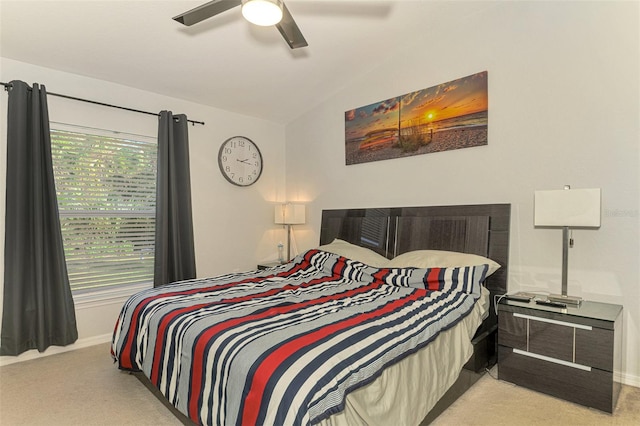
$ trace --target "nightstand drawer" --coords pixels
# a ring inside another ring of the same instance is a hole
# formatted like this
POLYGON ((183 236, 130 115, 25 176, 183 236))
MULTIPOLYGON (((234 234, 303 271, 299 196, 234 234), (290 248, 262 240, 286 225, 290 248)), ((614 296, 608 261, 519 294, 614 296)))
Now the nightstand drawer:
POLYGON ((616 386, 619 390, 619 384, 613 381, 613 373, 595 369, 588 371, 547 361, 516 353, 510 348, 499 345, 499 362, 498 367, 500 379, 517 384, 524 385, 528 388, 583 405, 611 413, 614 408, 614 399, 617 395, 616 386))
POLYGON ((613 372, 613 347, 614 331, 595 328, 581 324, 538 317, 525 313, 502 312, 499 318, 499 332, 498 336, 499 344, 505 346, 563 361, 601 369, 613 372))

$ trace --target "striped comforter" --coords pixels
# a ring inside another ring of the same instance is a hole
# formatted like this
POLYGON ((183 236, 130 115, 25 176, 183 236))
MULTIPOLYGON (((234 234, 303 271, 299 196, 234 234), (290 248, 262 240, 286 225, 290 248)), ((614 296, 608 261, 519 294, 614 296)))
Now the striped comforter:
POLYGON ((126 302, 116 323, 111 352, 121 369, 142 371, 173 405, 198 424, 266 424, 299 425, 317 422, 341 410, 347 393, 374 380, 387 365, 396 362, 429 343, 441 331, 452 327, 472 309, 487 271, 487 265, 466 268, 396 269, 379 269, 323 251, 309 250, 289 263, 272 269, 181 282, 140 292, 126 302))

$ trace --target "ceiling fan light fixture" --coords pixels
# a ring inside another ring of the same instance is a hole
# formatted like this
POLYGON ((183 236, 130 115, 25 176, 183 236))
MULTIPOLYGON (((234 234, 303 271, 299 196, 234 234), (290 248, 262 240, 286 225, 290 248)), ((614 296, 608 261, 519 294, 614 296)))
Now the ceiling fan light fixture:
POLYGON ((271 26, 280 22, 283 16, 282 4, 282 0, 242 0, 242 13, 245 19, 256 25, 263 26, 271 26))

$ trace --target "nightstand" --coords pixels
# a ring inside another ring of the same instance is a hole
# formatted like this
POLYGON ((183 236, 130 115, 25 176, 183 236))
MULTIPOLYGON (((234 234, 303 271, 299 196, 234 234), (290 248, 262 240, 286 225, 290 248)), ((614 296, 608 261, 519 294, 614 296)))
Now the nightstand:
POLYGON ((503 300, 498 306, 498 373, 499 379, 576 403, 611 413, 615 408, 621 385, 614 380, 614 372, 620 372, 621 356, 622 306, 618 305, 585 301, 578 307, 557 308, 538 305, 533 301, 528 303, 503 300))
POLYGON ((274 267, 282 265, 280 264, 282 263, 275 261, 277 262, 264 262, 257 265, 257 269, 260 270, 268 269, 274 267))

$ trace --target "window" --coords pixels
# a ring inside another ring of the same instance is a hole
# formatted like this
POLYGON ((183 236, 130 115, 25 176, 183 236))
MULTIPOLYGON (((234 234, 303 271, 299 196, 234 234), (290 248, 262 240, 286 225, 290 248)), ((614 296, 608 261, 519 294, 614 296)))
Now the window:
POLYGON ((51 129, 53 167, 54 171, 65 253, 71 288, 75 292, 112 288, 118 286, 153 282, 155 218, 157 142, 150 138, 135 136, 136 140, 122 137, 118 132, 108 136, 51 129))

